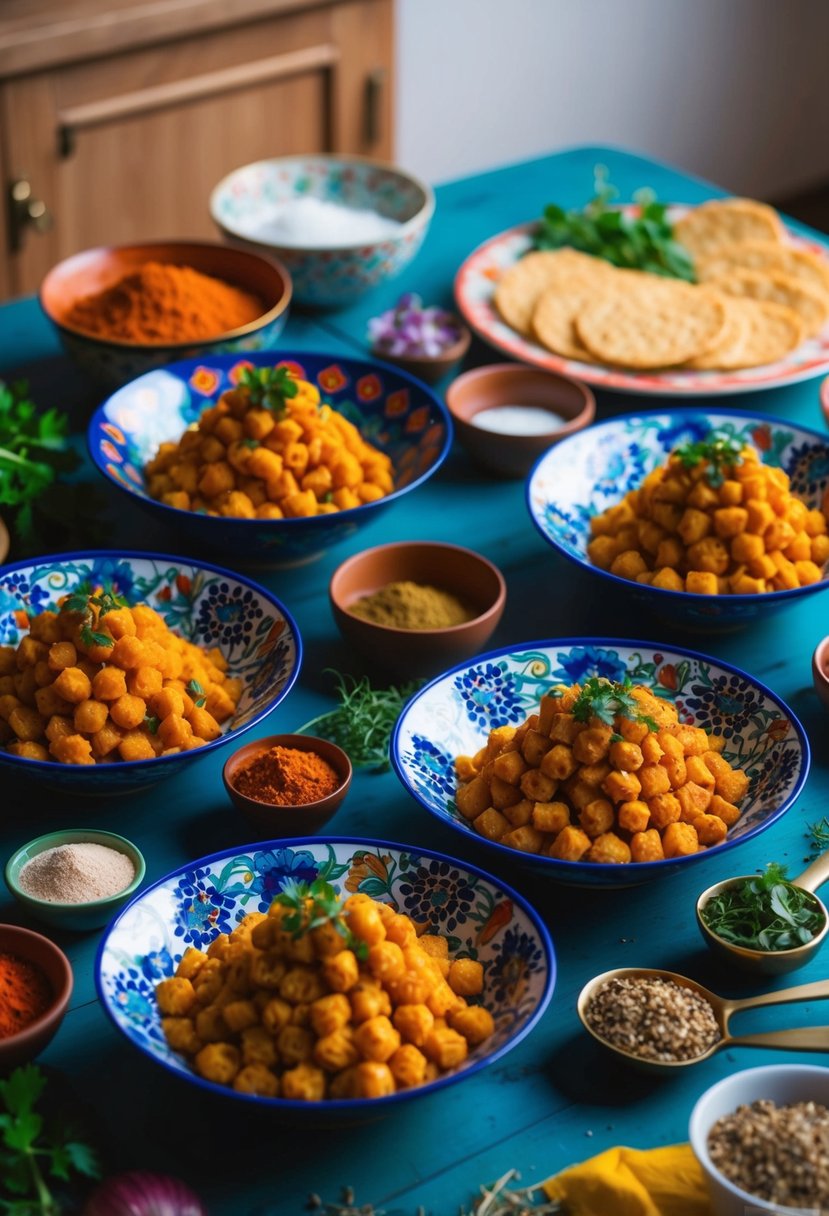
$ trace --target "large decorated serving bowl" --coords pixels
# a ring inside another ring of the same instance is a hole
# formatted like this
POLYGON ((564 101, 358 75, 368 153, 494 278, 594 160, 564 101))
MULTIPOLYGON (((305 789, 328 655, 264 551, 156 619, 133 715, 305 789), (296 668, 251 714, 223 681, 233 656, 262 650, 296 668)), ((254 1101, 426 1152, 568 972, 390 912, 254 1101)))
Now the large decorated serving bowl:
POLYGON ((499 879, 444 855, 405 845, 356 839, 313 837, 269 842, 226 850, 184 865, 141 892, 111 924, 99 948, 96 967, 97 991, 108 1017, 133 1046, 181 1080, 232 1101, 284 1111, 293 1119, 349 1119, 383 1115, 391 1108, 469 1077, 497 1060, 529 1034, 546 1009, 553 992, 556 970, 552 941, 542 921, 524 899, 499 879), (185 1057, 169 1048, 153 993, 157 982, 171 975, 188 947, 205 949, 218 933, 229 933, 248 912, 265 912, 289 880, 311 883, 318 877, 328 881, 342 898, 359 891, 429 926, 427 932, 448 937, 450 957, 473 957, 484 965, 483 1002, 494 1018, 495 1032, 456 1069, 431 1083, 382 1098, 304 1102, 250 1095, 206 1081, 192 1070, 185 1057))
POLYGON ((110 589, 131 604, 146 603, 157 611, 172 631, 200 646, 219 649, 228 663, 228 675, 243 680, 243 691, 234 714, 223 726, 223 734, 202 747, 145 760, 76 765, 18 757, 0 748, 0 782, 7 776, 40 782, 65 793, 107 796, 141 788, 181 771, 182 767, 235 739, 265 718, 288 694, 298 676, 303 648, 295 621, 281 602, 263 587, 221 567, 157 553, 90 551, 43 557, 0 567, 0 645, 16 647, 27 634, 29 617, 45 611, 57 611, 62 598, 84 585, 110 589))
POLYGON ((756 447, 764 464, 783 468, 791 480, 791 492, 811 507, 819 507, 829 486, 829 436, 790 424, 783 420, 739 411, 678 409, 617 416, 565 439, 540 458, 529 476, 525 495, 531 519, 543 538, 561 555, 583 567, 604 584, 634 598, 673 621, 705 628, 734 628, 827 588, 829 580, 826 570, 822 581, 790 590, 757 594, 705 595, 669 590, 630 581, 594 565, 587 556, 591 518, 622 500, 627 492, 638 487, 649 472, 664 463, 671 451, 684 442, 702 440, 713 429, 756 447))
POLYGON ((562 883, 601 887, 632 886, 700 863, 751 840, 776 822, 795 802, 809 774, 810 750, 805 732, 789 708, 769 689, 739 669, 692 651, 637 641, 591 638, 538 641, 495 650, 456 667, 429 683, 411 698, 398 719, 391 745, 393 767, 403 784, 424 809, 450 827, 505 860, 518 861, 562 883), (537 710, 541 696, 554 685, 581 683, 593 676, 647 686, 656 695, 677 705, 680 722, 697 726, 725 738, 724 755, 734 766, 745 770, 750 780, 749 792, 740 805, 741 815, 722 843, 687 856, 651 862, 604 864, 570 861, 520 852, 477 834, 457 808, 454 760, 459 755, 473 756, 485 744, 492 728, 519 725, 537 710))
POLYGON ((160 527, 174 530, 202 551, 232 554, 235 560, 255 564, 292 564, 312 559, 351 536, 424 482, 442 465, 452 441, 451 421, 445 407, 425 385, 405 373, 381 363, 308 352, 265 351, 239 356, 221 355, 177 363, 135 379, 108 398, 95 413, 87 430, 90 457, 108 482, 127 493, 134 503, 153 516, 160 527), (395 490, 381 499, 352 508, 311 517, 268 520, 221 517, 172 507, 151 498, 143 468, 163 442, 176 441, 223 392, 236 386, 245 366, 285 366, 317 386, 323 399, 357 426, 363 438, 391 458, 395 490))

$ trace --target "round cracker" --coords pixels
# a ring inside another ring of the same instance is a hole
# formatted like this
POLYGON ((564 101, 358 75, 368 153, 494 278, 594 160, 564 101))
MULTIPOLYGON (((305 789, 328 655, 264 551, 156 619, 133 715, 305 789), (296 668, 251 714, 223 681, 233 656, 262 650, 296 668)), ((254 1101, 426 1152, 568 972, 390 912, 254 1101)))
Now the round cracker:
POLYGON ((790 275, 739 269, 735 269, 712 280, 711 285, 726 294, 774 303, 792 309, 802 319, 805 337, 810 337, 820 331, 829 319, 829 294, 815 289, 790 275))
POLYGON ((733 198, 706 202, 691 210, 674 225, 673 234, 675 239, 687 248, 695 259, 706 256, 723 247, 750 241, 782 242, 785 232, 782 222, 776 211, 768 205, 748 199, 733 198))
POLYGON ((575 277, 586 282, 597 282, 614 270, 608 263, 567 247, 558 250, 530 252, 503 273, 496 287, 493 299, 496 308, 505 322, 520 333, 530 336, 533 311, 540 294, 548 287, 575 277))
POLYGON ((586 304, 599 296, 596 285, 582 283, 567 287, 547 287, 537 301, 532 317, 532 332, 539 342, 550 350, 567 358, 594 363, 594 358, 578 337, 575 326, 576 319, 586 304))
POLYGON ((696 277, 701 282, 711 281, 735 269, 746 269, 756 271, 789 274, 816 289, 829 293, 829 261, 808 250, 768 241, 752 241, 724 247, 709 255, 699 258, 695 264, 696 277))
POLYGON ((712 348, 719 340, 725 325, 725 305, 715 292, 706 291, 678 280, 654 278, 652 283, 639 285, 622 293, 613 293, 587 304, 578 315, 575 325, 578 337, 596 359, 603 363, 643 370, 680 365, 712 348))
POLYGON ((758 366, 779 361, 799 346, 803 338, 803 324, 797 313, 783 305, 741 297, 726 297, 726 326, 722 341, 704 355, 698 357, 685 366, 700 370, 713 369, 727 371, 758 366))

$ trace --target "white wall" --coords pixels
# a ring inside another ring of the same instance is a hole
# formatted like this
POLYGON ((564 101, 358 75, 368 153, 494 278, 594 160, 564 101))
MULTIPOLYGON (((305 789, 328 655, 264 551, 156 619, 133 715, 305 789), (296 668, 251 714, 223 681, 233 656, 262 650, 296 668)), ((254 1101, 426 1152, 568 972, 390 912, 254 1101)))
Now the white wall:
POLYGON ((829 177, 829 0, 397 0, 397 161, 434 183, 581 143, 611 143, 665 159, 741 194, 780 197, 829 177))

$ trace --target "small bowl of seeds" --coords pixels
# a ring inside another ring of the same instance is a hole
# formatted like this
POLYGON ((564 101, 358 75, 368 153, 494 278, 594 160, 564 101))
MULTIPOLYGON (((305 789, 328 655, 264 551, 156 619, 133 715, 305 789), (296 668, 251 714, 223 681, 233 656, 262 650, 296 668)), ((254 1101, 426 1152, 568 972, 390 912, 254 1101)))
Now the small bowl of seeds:
POLYGON ((118 909, 128 902, 143 881, 146 869, 143 856, 134 844, 120 835, 95 829, 73 829, 59 831, 38 837, 17 849, 8 860, 5 869, 6 884, 14 897, 38 921, 63 929, 89 931, 106 925, 118 909))
POLYGON ((714 1216, 773 1213, 786 1216, 829 1210, 829 1068, 796 1064, 763 1066, 731 1074, 707 1090, 697 1102, 690 1117, 689 1138, 707 1183, 714 1216))

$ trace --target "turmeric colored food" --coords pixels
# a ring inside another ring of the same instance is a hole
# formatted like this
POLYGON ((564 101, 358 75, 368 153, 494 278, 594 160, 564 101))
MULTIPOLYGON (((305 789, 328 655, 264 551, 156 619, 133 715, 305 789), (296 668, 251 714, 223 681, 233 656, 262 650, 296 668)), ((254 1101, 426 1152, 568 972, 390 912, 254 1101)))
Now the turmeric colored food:
POLYGON ((676 708, 644 687, 592 677, 582 685, 557 686, 541 698, 539 711, 518 727, 501 727, 491 731, 486 745, 474 757, 460 756, 456 760, 458 810, 483 837, 520 851, 564 860, 622 864, 680 857, 720 843, 740 815, 739 805, 748 792, 749 778, 723 757, 724 738, 679 722, 676 708))
POLYGON ((29 618, 29 630, 17 647, 0 646, 0 746, 20 757, 71 764, 88 764, 142 760, 200 747, 221 735, 221 724, 231 717, 242 693, 242 681, 227 676, 227 663, 218 649, 207 651, 173 633, 156 611, 144 603, 131 607, 109 591, 84 588, 65 598, 58 612, 45 611, 29 618))
POLYGON ((468 958, 450 960, 447 939, 436 935, 420 936, 410 918, 360 892, 341 902, 332 887, 318 878, 313 884, 289 883, 265 913, 249 913, 231 933, 217 935, 205 952, 189 947, 172 976, 155 987, 164 1033, 171 1048, 188 1056, 200 1077, 243 1093, 305 1101, 382 1097, 429 1082, 464 1063, 470 1049, 487 1039, 494 1029, 492 1015, 475 1001, 483 991, 483 964, 468 958))
POLYGON ((791 493, 789 476, 780 468, 763 465, 755 448, 725 437, 711 437, 705 442, 684 445, 671 454, 666 463, 647 474, 640 487, 627 493, 622 501, 590 519, 593 536, 586 549, 592 563, 623 578, 660 588, 699 594, 749 594, 788 590, 819 582, 829 556, 826 511, 808 507, 791 493))
POLYGON ((267 520, 315 516, 352 508, 381 499, 394 489, 391 459, 362 438, 356 426, 329 405, 321 403, 319 391, 309 382, 292 377, 285 367, 269 368, 246 368, 238 386, 223 393, 216 404, 204 410, 194 428, 187 430, 177 443, 164 442, 144 470, 150 495, 168 506, 214 515, 267 520))

